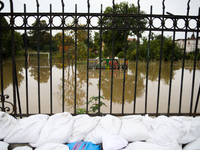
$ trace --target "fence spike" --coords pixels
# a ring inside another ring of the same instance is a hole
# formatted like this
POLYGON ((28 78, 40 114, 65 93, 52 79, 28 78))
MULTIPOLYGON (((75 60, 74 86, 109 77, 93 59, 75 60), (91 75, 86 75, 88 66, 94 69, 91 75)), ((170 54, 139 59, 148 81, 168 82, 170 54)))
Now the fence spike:
POLYGON ((38 0, 36 0, 37 6, 38 7, 39 7, 39 3, 38 0))
POLYGON ((115 14, 115 0, 113 0, 113 11, 115 14))
POLYGON ((12 14, 13 12, 13 2, 14 1, 10 0, 10 10, 12 14))
POLYGON ((64 13, 64 7, 65 5, 63 0, 61 0, 62 6, 62 13, 64 13))
POLYGON ((39 5, 40 7, 38 0, 36 0, 37 12, 38 14, 39 12, 39 5))
POLYGON ((90 9, 90 4, 89 0, 87 1, 88 7, 88 14, 90 9))
POLYGON ((165 13, 165 0, 163 0, 162 4, 163 6, 163 16, 165 13))
POLYGON ((187 7, 187 17, 189 15, 190 5, 190 1, 192 0, 188 0, 187 7))
POLYGON ((61 0, 62 6, 63 8, 65 5, 63 0, 61 0))
POLYGON ((138 0, 137 4, 138 2, 138 15, 140 12, 140 0, 138 0))

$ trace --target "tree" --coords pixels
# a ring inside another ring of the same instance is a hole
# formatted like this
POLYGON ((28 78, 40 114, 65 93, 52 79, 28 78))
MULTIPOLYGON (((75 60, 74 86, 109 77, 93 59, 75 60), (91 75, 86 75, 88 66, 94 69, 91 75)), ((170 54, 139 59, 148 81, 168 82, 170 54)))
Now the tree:
MULTIPOLYGON (((114 51, 114 53, 115 57, 119 52, 123 50, 124 46, 124 39, 128 37, 129 35, 132 36, 137 34, 137 31, 132 30, 127 31, 127 35, 125 38, 125 32, 121 30, 118 30, 114 31, 115 42, 114 51)), ((115 10, 116 14, 125 14, 126 12, 126 5, 128 6, 127 13, 130 14, 137 14, 138 12, 138 7, 133 4, 128 4, 128 2, 120 2, 120 3, 115 5, 115 10)), ((103 31, 103 41, 105 44, 104 54, 106 55, 110 55, 111 56, 112 49, 113 31, 111 30, 105 30, 107 31, 103 31)), ((115 18, 115 22, 116 21, 114 24, 113 23, 113 21, 111 17, 105 17, 104 16, 103 21, 104 26, 111 26, 113 25, 118 27, 122 27, 124 26, 125 18, 121 17, 115 18)), ((134 28, 138 28, 137 26, 137 22, 136 18, 131 17, 133 18, 128 18, 129 27, 134 28)), ((113 8, 109 6, 109 8, 108 6, 104 12, 105 13, 113 14, 113 8)), ((146 20, 145 19, 141 19, 140 22, 140 26, 143 27, 145 26, 146 22, 146 20)), ((141 30, 140 34, 140 36, 142 32, 141 30)), ((142 10, 141 13, 144 13, 142 10)))
MULTIPOLYGON (((86 30, 77 30, 77 59, 80 60, 85 60, 87 57, 88 41, 88 31, 86 30)), ((90 53, 94 53, 95 49, 92 38, 91 33, 90 31, 89 34, 89 53, 91 57, 93 55, 90 53)), ((75 39, 75 30, 72 30, 71 34, 72 34, 73 39, 75 39)), ((76 55, 75 54, 74 52, 75 48, 75 44, 71 49, 72 54, 76 55)))
MULTIPOLYGON (((149 60, 154 60, 159 61, 160 59, 161 43, 161 39, 162 39, 161 35, 155 35, 151 37, 150 45, 149 50, 149 60)), ((167 37, 163 36, 163 43, 162 60, 165 61, 169 61, 171 60, 173 45, 173 41, 171 37, 167 37)), ((148 41, 146 37, 144 37, 143 39, 142 37, 142 42, 139 46, 138 55, 138 59, 141 60, 147 60, 148 45, 148 41)), ((136 60, 136 56, 137 52, 136 49, 136 45, 135 41, 132 41, 128 49, 128 56, 129 60, 136 60)), ((172 58, 176 61, 181 59, 182 58, 182 54, 181 49, 179 49, 177 45, 175 45, 174 50, 174 58, 172 58)))
MULTIPOLYGON (((40 50, 44 50, 44 46, 47 45, 51 44, 50 43, 50 35, 48 31, 48 29, 43 29, 41 30, 31 30, 27 33, 30 35, 30 47, 35 50, 37 50, 37 36, 39 33, 39 44, 40 50)), ((45 20, 41 20, 41 22, 40 20, 38 24, 36 20, 32 25, 32 27, 47 27, 47 24, 45 20)))
MULTIPOLYGON (((62 44, 63 38, 63 34, 60 32, 58 33, 53 37, 53 42, 54 40, 56 44, 58 49, 63 46, 63 42, 62 44)), ((70 46, 74 45, 74 41, 73 37, 69 34, 64 33, 64 46, 70 46)))
POLYGON ((25 48, 25 39, 27 43, 27 47, 29 47, 29 42, 30 40, 28 35, 24 33, 21 35, 23 39, 23 48, 25 48))
MULTIPOLYGON (((10 30, 7 34, 3 34, 2 37, 2 48, 3 46, 2 52, 3 58, 7 58, 12 56, 12 37, 11 32, 10 30)), ((15 31, 14 34, 14 44, 15 54, 16 54, 22 49, 23 41, 22 37, 21 37, 20 33, 15 31)))
MULTIPOLYGON (((12 56, 12 40, 11 31, 9 30, 3 30, 1 31, 2 47, 2 55, 4 59, 12 56)), ((20 33, 19 33, 15 31, 14 34, 14 42, 15 54, 21 50, 23 43, 22 37, 21 37, 20 33)), ((9 25, 5 18, 2 18, 1 23, 2 26, 9 26, 9 25)))

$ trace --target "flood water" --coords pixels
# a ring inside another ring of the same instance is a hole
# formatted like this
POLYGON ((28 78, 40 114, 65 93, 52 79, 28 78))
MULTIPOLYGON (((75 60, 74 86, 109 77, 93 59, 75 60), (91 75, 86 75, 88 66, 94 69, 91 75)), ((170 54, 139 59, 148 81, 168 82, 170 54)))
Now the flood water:
MULTIPOLYGON (((62 95, 63 91, 62 89, 63 85, 62 80, 62 60, 57 59, 53 60, 52 75, 52 87, 53 113, 57 113, 62 112, 62 95)), ((40 89, 41 109, 41 113, 50 113, 50 65, 48 60, 40 60, 40 89)), ((29 113, 38 113, 38 75, 37 60, 31 60, 28 64, 28 99, 29 113)), ((151 62, 149 65, 148 88, 147 103, 147 113, 156 113, 158 87, 159 67, 159 62, 151 62)), ((133 111, 135 88, 135 71, 136 67, 135 62, 129 62, 125 75, 125 94, 124 98, 125 102, 124 109, 124 113, 132 113, 133 111)), ((74 111, 74 92, 75 66, 70 65, 65 65, 64 75, 65 73, 64 89, 65 111, 73 113, 74 111)), ((139 62, 138 65, 137 86, 136 95, 136 113, 144 113, 145 109, 146 74, 146 62, 139 62)), ((159 113, 167 113, 169 92, 170 74, 170 63, 162 62, 160 89, 160 94, 159 113)), ((173 64, 172 82, 170 110, 171 113, 178 113, 179 109, 179 103, 181 79, 182 67, 182 63, 181 62, 173 64)), ((113 92, 112 113, 121 113, 122 109, 123 85, 123 75, 124 71, 119 69, 120 70, 114 70, 113 75, 113 92)), ((188 62, 185 64, 184 74, 182 104, 181 112, 189 113, 190 108, 193 71, 193 64, 188 62)), ((86 64, 77 64, 77 83, 76 100, 77 98, 76 107, 79 108, 85 108, 86 96, 87 74, 86 64)), ((103 101, 107 106, 101 107, 101 113, 110 113, 111 83, 111 70, 107 69, 102 69, 101 88, 101 94, 105 99, 103 101)), ((21 103, 22 113, 26 113, 26 91, 25 60, 16 60, 18 83, 21 103)), ((3 61, 3 82, 4 94, 8 94, 10 96, 9 101, 12 101, 13 97, 12 78, 12 61, 3 61)), ((92 96, 98 96, 99 84, 99 69, 91 69, 89 72, 89 98, 92 96)), ((197 94, 200 81, 200 63, 197 63, 195 75, 195 80, 193 102, 193 109, 196 102, 197 94)), ((200 112, 199 103, 197 111, 200 112)))

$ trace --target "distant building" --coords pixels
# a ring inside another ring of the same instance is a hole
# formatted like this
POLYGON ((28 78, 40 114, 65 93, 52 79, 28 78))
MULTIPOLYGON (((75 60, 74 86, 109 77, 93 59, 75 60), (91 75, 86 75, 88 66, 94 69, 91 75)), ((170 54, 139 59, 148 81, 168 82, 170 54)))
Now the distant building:
POLYGON ((127 38, 127 40, 131 42, 134 41, 136 42, 138 40, 135 38, 127 38))
MULTIPOLYGON (((186 38, 186 50, 187 54, 189 52, 195 51, 196 45, 196 39, 194 35, 194 32, 191 37, 190 39, 189 36, 187 40, 186 38)), ((185 39, 178 39, 174 41, 176 42, 174 43, 177 43, 177 46, 182 49, 184 49, 184 47, 185 39)), ((200 37, 198 37, 198 49, 200 49, 200 37)))

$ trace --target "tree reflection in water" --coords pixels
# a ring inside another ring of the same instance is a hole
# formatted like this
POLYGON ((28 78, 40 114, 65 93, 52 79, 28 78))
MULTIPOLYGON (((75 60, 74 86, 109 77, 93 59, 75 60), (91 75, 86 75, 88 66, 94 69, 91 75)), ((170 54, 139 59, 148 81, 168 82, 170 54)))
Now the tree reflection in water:
MULTIPOLYGON (((62 59, 54 60, 53 61, 52 71, 53 75, 53 107, 56 112, 60 112, 62 104, 63 91, 62 74, 62 59)), ((64 68, 65 75, 64 80, 64 89, 65 111, 74 112, 74 107, 75 65, 65 65, 64 68)), ((50 68, 48 60, 40 60, 40 73, 41 93, 42 109, 50 110, 50 95, 49 91, 50 81, 50 68), (48 106, 48 109, 44 108, 48 106)), ((76 101, 77 108, 86 108, 85 101, 86 103, 87 68, 87 64, 77 64, 76 101)), ((37 89, 38 75, 37 60, 33 60, 29 62, 28 68, 29 96, 30 107, 33 109, 33 113, 36 113, 37 109, 37 89)), ((125 105, 129 105, 133 109, 135 85, 135 71, 136 67, 135 62, 129 62, 128 68, 125 72, 125 91, 124 95, 125 105)), ((151 106, 156 105, 159 70, 159 62, 150 62, 149 67, 148 78, 149 82, 148 87, 148 102, 151 106)), ((121 108, 123 92, 123 80, 124 70, 113 70, 113 104, 119 108, 121 108)), ((138 65, 137 86, 136 95, 137 104, 144 106, 144 98, 146 87, 146 62, 139 62, 138 65)), ((170 72, 170 63, 163 62, 161 70, 161 90, 160 97, 161 103, 167 105, 167 98, 169 90, 170 72)), ((109 106, 111 95, 111 70, 107 69, 102 69, 101 74, 101 94, 105 99, 103 100, 108 107, 105 109, 109 109, 109 106)), ((24 59, 21 61, 17 60, 16 62, 18 82, 21 102, 24 107, 26 103, 25 94, 26 96, 25 67, 24 59)), ((172 75, 172 98, 173 102, 172 105, 174 105, 174 100, 178 102, 180 94, 180 77, 182 69, 182 63, 174 63, 172 75)), ((185 106, 189 107, 188 94, 190 96, 193 71, 193 67, 192 63, 186 63, 185 68, 183 96, 185 106)), ((3 66, 3 77, 4 85, 3 87, 7 94, 12 95, 12 61, 4 61, 3 66)), ((89 73, 89 97, 98 96, 99 84, 99 69, 91 70, 90 68, 89 73)), ((194 100, 196 97, 195 93, 198 89, 196 82, 200 73, 199 64, 198 62, 197 65, 194 92, 194 100)), ((9 100, 13 100, 11 96, 9 100)), ((21 108, 25 110, 27 108, 21 108)))

